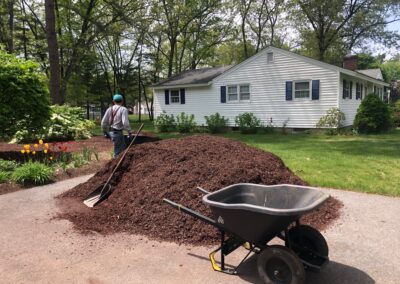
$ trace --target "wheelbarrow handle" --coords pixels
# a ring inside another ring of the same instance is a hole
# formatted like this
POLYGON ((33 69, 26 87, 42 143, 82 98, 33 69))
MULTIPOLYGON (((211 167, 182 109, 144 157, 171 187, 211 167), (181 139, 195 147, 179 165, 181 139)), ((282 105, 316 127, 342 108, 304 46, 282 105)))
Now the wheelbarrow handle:
POLYGON ((164 198, 163 201, 164 202, 177 209, 200 220, 204 222, 214 226, 218 228, 220 228, 220 227, 217 223, 217 222, 210 218, 203 215, 180 204, 174 202, 168 199, 164 198))
POLYGON ((204 194, 209 194, 210 192, 206 190, 201 187, 197 187, 197 191, 198 190, 204 194))

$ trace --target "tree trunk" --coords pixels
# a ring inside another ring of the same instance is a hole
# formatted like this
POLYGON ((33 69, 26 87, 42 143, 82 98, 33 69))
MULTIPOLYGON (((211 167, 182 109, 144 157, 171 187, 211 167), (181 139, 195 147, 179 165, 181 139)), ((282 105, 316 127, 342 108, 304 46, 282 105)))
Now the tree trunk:
POLYGON ((8 47, 8 51, 9 53, 13 53, 14 49, 14 40, 13 42, 14 36, 14 0, 9 0, 7 7, 9 16, 9 23, 8 21, 9 28, 8 47))
POLYGON ((174 39, 170 39, 170 49, 168 63, 168 78, 172 76, 173 68, 174 59, 176 44, 176 38, 172 38, 174 39))
POLYGON ((55 15, 55 5, 54 0, 45 0, 45 8, 46 30, 46 36, 47 40, 49 57, 50 73, 50 94, 53 104, 63 104, 65 99, 61 97, 60 92, 60 69, 59 54, 57 38, 55 27, 56 22, 55 15))

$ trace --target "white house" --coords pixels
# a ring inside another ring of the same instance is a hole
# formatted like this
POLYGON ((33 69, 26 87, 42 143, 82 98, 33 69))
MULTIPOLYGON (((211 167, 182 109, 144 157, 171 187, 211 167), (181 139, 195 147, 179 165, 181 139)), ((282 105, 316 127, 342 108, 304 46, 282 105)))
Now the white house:
POLYGON ((153 85, 154 97, 154 110, 156 118, 163 111, 176 115, 182 112, 189 114, 194 114, 196 121, 199 125, 205 124, 204 116, 208 116, 217 112, 229 119, 229 126, 235 126, 235 116, 245 112, 253 112, 266 126, 271 120, 274 127, 281 127, 285 123, 288 128, 314 128, 321 117, 332 107, 339 107, 345 114, 346 118, 345 125, 352 125, 358 106, 365 95, 374 92, 383 98, 384 88, 390 86, 383 79, 379 69, 361 70, 356 70, 357 59, 353 56, 346 57, 342 68, 274 47, 269 47, 237 65, 233 66, 200 69, 187 71, 153 85))

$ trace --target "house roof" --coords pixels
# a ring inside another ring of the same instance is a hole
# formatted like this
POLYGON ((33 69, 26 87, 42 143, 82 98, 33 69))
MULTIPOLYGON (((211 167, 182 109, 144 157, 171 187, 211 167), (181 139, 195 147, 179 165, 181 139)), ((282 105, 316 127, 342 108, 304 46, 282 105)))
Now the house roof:
POLYGON ((152 86, 156 88, 165 87, 172 87, 192 85, 203 85, 208 84, 215 78, 233 66, 221 66, 219 67, 212 67, 192 70, 188 70, 167 79, 159 82, 152 86))
POLYGON ((375 79, 382 80, 383 80, 382 71, 378 68, 374 69, 370 69, 360 70, 356 70, 356 72, 363 74, 375 79))

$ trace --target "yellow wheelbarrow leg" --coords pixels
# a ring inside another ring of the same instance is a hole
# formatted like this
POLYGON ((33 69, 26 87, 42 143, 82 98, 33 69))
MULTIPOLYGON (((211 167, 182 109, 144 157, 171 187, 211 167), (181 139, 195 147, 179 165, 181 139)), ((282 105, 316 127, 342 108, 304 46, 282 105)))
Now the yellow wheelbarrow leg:
POLYGON ((215 260, 215 254, 221 249, 218 249, 214 251, 209 254, 209 256, 212 266, 213 270, 216 271, 220 272, 222 271, 221 267, 218 266, 215 260))

